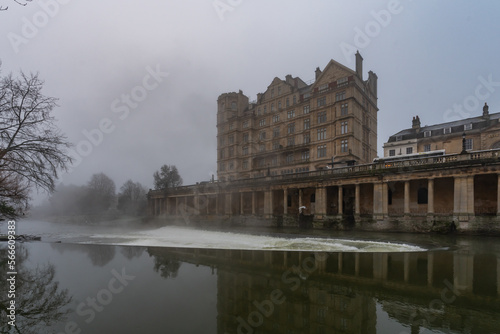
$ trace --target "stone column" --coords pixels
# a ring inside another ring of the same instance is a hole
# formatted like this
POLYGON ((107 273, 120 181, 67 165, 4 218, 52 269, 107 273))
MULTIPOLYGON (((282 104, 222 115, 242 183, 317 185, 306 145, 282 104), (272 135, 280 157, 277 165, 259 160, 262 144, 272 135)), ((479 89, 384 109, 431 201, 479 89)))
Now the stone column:
POLYGON ((196 193, 194 197, 194 210, 195 214, 199 215, 203 214, 200 209, 200 197, 199 193, 196 193))
MULTIPOLYGON (((498 174, 497 179, 497 215, 500 215, 500 174, 498 174)), ((500 272, 498 272, 498 277, 500 277, 500 272)), ((500 290, 500 285, 499 288, 500 290)))
POLYGON ((285 188, 283 189, 284 193, 284 215, 287 215, 288 213, 288 188, 285 188))
POLYGON ((406 215, 410 214, 410 181, 405 181, 404 184, 404 214, 406 215))
POLYGON ((231 193, 227 193, 226 195, 225 206, 225 214, 228 215, 232 215, 232 195, 231 193))
POLYGON ((176 204, 175 202, 175 215, 178 215, 179 213, 179 197, 176 197, 175 200, 176 204))
POLYGON ((434 214, 434 179, 429 179, 428 182, 428 214, 434 214))
POLYGON ((240 215, 243 215, 244 213, 244 193, 242 192, 239 193, 240 199, 240 215))
POLYGON ((255 215, 256 213, 256 194, 254 190, 252 193, 252 215, 255 215))
POLYGON ((298 204, 299 208, 303 205, 302 202, 303 190, 301 189, 299 189, 299 195, 298 204))
POLYGON ((219 195, 217 191, 215 193, 215 215, 218 215, 219 213, 219 195))
POLYGON ((342 185, 339 185, 338 188, 338 214, 341 215, 343 214, 343 189, 342 185))
POLYGON ((272 190, 266 190, 264 194, 264 214, 265 218, 272 218, 273 214, 273 197, 272 190))
POLYGON ((468 195, 467 201, 468 205, 467 206, 467 213, 473 216, 475 214, 474 195, 474 176, 468 176, 467 179, 467 197, 468 195))
POLYGON ((316 209, 315 215, 319 216, 318 217, 318 218, 322 218, 326 215, 327 211, 326 194, 326 188, 324 187, 319 187, 317 188, 316 189, 316 206, 315 211, 316 209))
POLYGON ((357 184, 355 186, 355 215, 360 215, 360 186, 361 185, 357 184))
POLYGON ((468 215, 474 215, 474 176, 456 176, 454 179, 454 214, 460 216, 466 216, 463 218, 468 219, 468 215))

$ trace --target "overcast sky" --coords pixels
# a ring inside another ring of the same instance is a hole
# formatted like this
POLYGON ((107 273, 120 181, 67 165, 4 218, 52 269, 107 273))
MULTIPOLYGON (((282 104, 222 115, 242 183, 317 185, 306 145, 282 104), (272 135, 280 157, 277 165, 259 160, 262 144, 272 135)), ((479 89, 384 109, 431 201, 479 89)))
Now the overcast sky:
POLYGON ((118 188, 129 178, 150 188, 153 184, 152 174, 164 164, 176 164, 186 184, 207 180, 216 172, 216 99, 222 93, 241 90, 253 101, 277 77, 284 79, 287 73, 307 81, 313 79, 316 67, 324 68, 331 58, 353 69, 355 50, 359 50, 364 59, 363 69, 365 80, 370 69, 378 75, 378 154, 383 155, 382 146, 389 136, 411 125, 412 116, 419 115, 423 126, 480 115, 485 101, 490 105, 490 113, 500 111, 500 36, 500 1, 419 0, 381 1, 211 0, 107 0, 35 0, 26 6, 19 6, 12 0, 0 0, 0 5, 9 6, 9 10, 0 12, 0 55, 2 74, 36 71, 45 82, 44 94, 59 98, 59 106, 54 112, 59 125, 80 153, 73 171, 62 176, 64 183, 85 184, 94 173, 103 172, 113 178, 118 188))

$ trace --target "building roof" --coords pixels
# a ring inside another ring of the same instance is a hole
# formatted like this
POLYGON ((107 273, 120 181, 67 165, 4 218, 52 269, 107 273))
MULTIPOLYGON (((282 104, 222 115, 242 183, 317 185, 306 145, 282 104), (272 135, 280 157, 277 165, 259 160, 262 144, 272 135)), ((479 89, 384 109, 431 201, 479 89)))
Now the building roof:
POLYGON ((463 133, 465 129, 465 125, 471 124, 472 126, 471 130, 478 130, 483 129, 499 122, 500 116, 500 112, 482 116, 473 117, 455 121, 431 125, 429 126, 421 126, 404 129, 389 137, 388 143, 397 141, 414 139, 439 135, 443 135, 444 133, 443 129, 450 129, 450 133, 463 133))

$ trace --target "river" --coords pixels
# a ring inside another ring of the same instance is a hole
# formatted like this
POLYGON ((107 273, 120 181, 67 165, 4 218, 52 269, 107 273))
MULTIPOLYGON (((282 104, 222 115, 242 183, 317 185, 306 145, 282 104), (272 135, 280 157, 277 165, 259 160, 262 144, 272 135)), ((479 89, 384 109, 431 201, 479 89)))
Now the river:
MULTIPOLYGON (((16 323, 23 333, 295 333, 500 333, 500 238, 473 236, 360 233, 290 229, 235 229, 229 230, 203 229, 180 226, 150 226, 137 223, 85 225, 58 224, 32 220, 21 220, 16 223, 17 233, 39 235, 43 241, 16 243, 16 323)), ((7 269, 2 267, 1 300, 5 301, 8 288, 7 269)), ((6 315, 3 310, 0 332, 16 333, 5 321, 6 315)), ((7 256, 7 242, 0 244, 3 261, 7 256)), ((7 231, 4 223, 0 232, 7 231)))

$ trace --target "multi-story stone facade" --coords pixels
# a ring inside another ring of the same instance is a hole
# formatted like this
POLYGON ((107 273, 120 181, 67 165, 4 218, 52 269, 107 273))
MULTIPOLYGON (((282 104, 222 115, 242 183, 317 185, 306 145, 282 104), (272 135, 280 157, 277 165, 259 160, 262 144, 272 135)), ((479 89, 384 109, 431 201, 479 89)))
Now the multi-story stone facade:
POLYGON ((367 80, 363 80, 362 67, 363 60, 358 51, 356 55, 356 71, 352 70, 332 59, 322 71, 317 67, 314 83, 308 84, 299 78, 289 75, 283 80, 275 77, 264 93, 257 94, 257 100, 251 103, 242 91, 222 94, 218 97, 217 130, 217 148, 218 177, 221 181, 313 171, 341 165, 371 162, 377 154, 377 75, 370 70, 367 80))
POLYGON ((389 141, 384 144, 384 157, 397 156, 401 156, 439 150, 444 150, 446 154, 455 154, 464 151, 474 151, 496 149, 500 148, 500 113, 489 114, 489 106, 485 103, 482 115, 461 120, 443 123, 422 127, 419 116, 413 117, 411 128, 405 129, 389 137, 389 141))

